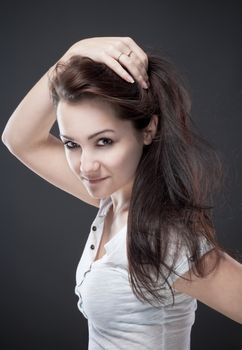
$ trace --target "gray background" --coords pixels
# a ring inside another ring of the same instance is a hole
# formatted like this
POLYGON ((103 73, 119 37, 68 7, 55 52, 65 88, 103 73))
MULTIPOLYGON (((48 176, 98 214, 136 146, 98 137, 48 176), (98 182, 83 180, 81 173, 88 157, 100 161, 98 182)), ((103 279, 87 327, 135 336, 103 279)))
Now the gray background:
MULTIPOLYGON (((75 42, 83 38, 97 36, 130 36, 140 45, 159 49, 171 58, 186 79, 192 95, 192 108, 193 118, 204 136, 217 147, 223 159, 227 174, 226 188, 218 199, 215 211, 215 221, 220 242, 229 248, 242 253, 241 222, 242 210, 241 199, 242 151, 241 138, 242 96, 241 1, 202 1, 114 1, 74 1, 28 2, 22 1, 17 3, 9 2, 1 6, 1 116, 0 123, 3 130, 11 114, 25 95, 53 63, 75 42)), ((32 172, 12 155, 1 142, 1 269, 1 329, 0 346, 2 350, 29 349, 42 350, 87 349, 88 338, 87 321, 77 309, 77 297, 74 293, 75 279, 75 270, 97 209, 58 189, 32 172)), ((233 350, 242 349, 242 333, 240 325, 200 303, 192 333, 192 350, 208 349, 233 350)), ((51 132, 57 130, 56 125, 51 132)))

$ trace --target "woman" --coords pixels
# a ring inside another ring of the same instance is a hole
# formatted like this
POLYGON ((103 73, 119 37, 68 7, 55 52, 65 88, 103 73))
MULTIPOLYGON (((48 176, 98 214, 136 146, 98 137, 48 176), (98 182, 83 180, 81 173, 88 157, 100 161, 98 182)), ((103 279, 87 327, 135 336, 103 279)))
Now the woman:
POLYGON ((194 322, 197 299, 237 322, 242 323, 242 265, 227 254, 217 241, 211 215, 212 192, 217 188, 221 167, 218 158, 206 142, 194 132, 190 118, 190 103, 188 95, 172 65, 166 60, 151 53, 146 53, 129 37, 101 37, 81 40, 70 47, 57 63, 51 67, 28 93, 11 116, 5 128, 2 139, 11 152, 30 169, 54 185, 84 201, 99 208, 77 268, 75 292, 78 296, 78 308, 88 320, 89 334, 89 349, 145 349, 186 350, 190 348, 190 331, 194 322), (60 132, 60 141, 49 132, 56 119, 60 132))

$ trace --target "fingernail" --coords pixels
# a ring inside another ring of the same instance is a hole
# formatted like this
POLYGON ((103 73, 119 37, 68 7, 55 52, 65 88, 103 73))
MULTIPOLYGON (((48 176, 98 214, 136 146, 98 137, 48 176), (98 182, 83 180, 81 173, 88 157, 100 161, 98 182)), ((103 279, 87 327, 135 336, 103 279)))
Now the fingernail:
POLYGON ((148 89, 148 86, 145 81, 144 83, 143 81, 142 86, 146 89, 148 89))
POLYGON ((129 82, 134 83, 135 82, 133 78, 129 76, 127 77, 129 82))

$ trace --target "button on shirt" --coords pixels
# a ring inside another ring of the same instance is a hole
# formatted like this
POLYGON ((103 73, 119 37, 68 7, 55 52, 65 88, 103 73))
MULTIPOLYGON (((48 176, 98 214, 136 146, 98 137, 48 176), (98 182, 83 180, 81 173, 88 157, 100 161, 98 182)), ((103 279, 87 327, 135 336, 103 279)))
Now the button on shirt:
MULTIPOLYGON (((80 260, 77 267, 75 293, 78 297, 77 307, 88 321, 89 340, 88 350, 184 350, 190 350, 190 332, 195 319, 195 311, 197 307, 196 299, 174 290, 175 296, 175 305, 172 305, 172 297, 168 288, 163 291, 167 296, 167 301, 158 307, 139 301, 132 291, 128 278, 128 263, 126 249, 126 240, 127 224, 105 244, 105 255, 100 259, 94 261, 101 239, 105 216, 112 203, 111 197, 100 199, 100 207, 94 220, 80 260)), ((188 258, 184 253, 179 260, 176 266, 176 273, 182 274, 189 270, 188 258)), ((204 242, 201 246, 201 255, 213 247, 204 242)), ((169 279, 170 283, 174 282, 177 276, 173 273, 169 279)))

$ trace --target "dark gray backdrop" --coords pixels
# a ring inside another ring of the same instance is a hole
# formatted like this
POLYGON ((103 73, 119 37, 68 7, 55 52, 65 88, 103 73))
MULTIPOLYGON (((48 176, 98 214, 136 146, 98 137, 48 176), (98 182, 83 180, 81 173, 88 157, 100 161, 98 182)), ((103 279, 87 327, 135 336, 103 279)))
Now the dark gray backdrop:
MULTIPOLYGON (((85 37, 102 36, 130 36, 139 44, 158 48, 170 57, 187 80, 192 93, 194 118, 202 134, 218 148, 222 155, 228 176, 225 192, 218 201, 215 213, 215 218, 219 239, 226 247, 242 252, 241 225, 242 206, 241 201, 242 149, 241 140, 242 96, 241 1, 236 1, 193 1, 112 1, 26 2, 2 4, 1 17, 1 130, 3 130, 10 115, 29 90, 54 62, 75 42, 85 37)), ((75 270, 97 209, 60 190, 42 179, 17 160, 1 142, 1 324, 0 348, 4 350, 29 349, 42 350, 87 349, 88 335, 86 319, 77 310, 77 297, 74 293, 75 270)), ((192 350, 208 349, 233 350, 242 349, 242 334, 241 325, 200 304, 192 334, 192 350)), ((56 124, 52 131, 57 131, 56 124)))

